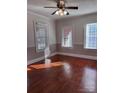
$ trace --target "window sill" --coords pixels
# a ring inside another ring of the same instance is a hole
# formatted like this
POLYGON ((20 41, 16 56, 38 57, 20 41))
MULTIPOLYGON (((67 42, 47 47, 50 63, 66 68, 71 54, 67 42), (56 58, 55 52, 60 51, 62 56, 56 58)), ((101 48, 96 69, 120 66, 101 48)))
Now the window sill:
POLYGON ((67 48, 72 49, 74 47, 72 47, 60 46, 63 48, 67 48))

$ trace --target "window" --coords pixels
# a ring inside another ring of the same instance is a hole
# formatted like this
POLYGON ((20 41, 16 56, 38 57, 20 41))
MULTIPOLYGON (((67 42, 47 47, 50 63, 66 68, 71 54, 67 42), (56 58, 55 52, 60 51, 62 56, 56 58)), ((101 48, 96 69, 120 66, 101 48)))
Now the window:
POLYGON ((63 31, 62 32, 62 47, 72 47, 72 28, 70 27, 64 27, 63 31))
POLYGON ((87 24, 86 27, 86 33, 85 36, 86 34, 85 43, 85 48, 90 49, 96 49, 97 47, 97 23, 89 23, 91 24, 87 24))
POLYGON ((37 34, 37 45, 38 49, 44 49, 46 45, 46 38, 45 35, 46 37, 45 33, 46 35, 45 31, 46 33, 45 29, 41 28, 37 31, 36 36, 37 34))
POLYGON ((47 34, 46 30, 47 32, 45 25, 44 24, 40 22, 36 22, 35 25, 35 32, 36 46, 36 51, 38 52, 42 51, 46 48, 47 44, 47 34))

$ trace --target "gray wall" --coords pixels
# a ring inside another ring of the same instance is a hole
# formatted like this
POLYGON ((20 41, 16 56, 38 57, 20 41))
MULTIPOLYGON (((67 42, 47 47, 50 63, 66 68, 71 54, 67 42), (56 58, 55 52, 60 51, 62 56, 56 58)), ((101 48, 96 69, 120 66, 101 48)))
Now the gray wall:
POLYGON ((40 20, 43 22, 47 23, 48 24, 48 28, 49 32, 48 31, 49 40, 50 41, 48 41, 50 46, 51 52, 55 52, 56 50, 56 38, 55 25, 55 21, 41 15, 36 14, 29 11, 28 10, 27 19, 27 60, 29 61, 30 60, 44 56, 43 52, 41 52, 37 53, 35 48, 35 44, 34 33, 33 21, 40 20))
POLYGON ((58 20, 56 20, 56 29, 57 45, 57 51, 60 52, 69 53, 80 54, 85 55, 96 56, 97 54, 97 50, 95 49, 85 49, 84 47, 84 43, 85 39, 84 41, 85 37, 84 39, 85 25, 88 23, 97 22, 97 13, 92 13, 94 14, 90 14, 82 16, 75 17, 71 18, 67 18, 58 20), (62 28, 65 26, 72 26, 73 30, 73 47, 71 48, 67 48, 61 47, 62 32, 62 28))
POLYGON ((70 53, 86 55, 95 56, 97 55, 97 50, 93 49, 84 49, 84 27, 87 23, 96 22, 97 20, 97 15, 96 13, 87 15, 81 16, 70 18, 60 19, 55 21, 41 15, 38 15, 34 13, 28 11, 27 18, 27 60, 29 61, 34 59, 37 58, 44 56, 44 53, 42 52, 37 53, 35 47, 34 30, 33 25, 33 21, 38 20, 40 20, 47 23, 49 26, 48 25, 49 33, 48 31, 49 37, 49 42, 51 53, 57 52, 70 53), (61 41, 62 35, 61 33, 63 26, 67 26, 68 25, 73 27, 73 47, 71 48, 65 48, 61 47, 61 41))

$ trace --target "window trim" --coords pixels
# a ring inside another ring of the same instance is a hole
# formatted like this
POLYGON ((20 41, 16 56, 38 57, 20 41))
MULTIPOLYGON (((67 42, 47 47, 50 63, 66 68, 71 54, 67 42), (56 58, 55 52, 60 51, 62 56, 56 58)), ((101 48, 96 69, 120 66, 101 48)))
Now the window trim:
POLYGON ((63 26, 61 30, 61 47, 66 48, 73 48, 73 26, 69 25, 65 25, 67 26, 63 26), (63 36, 64 28, 67 28, 65 27, 70 27, 72 30, 72 42, 71 46, 63 46, 63 36))
POLYGON ((49 41, 48 28, 49 27, 48 24, 47 24, 44 22, 39 20, 35 20, 34 22, 33 20, 34 31, 34 35, 35 39, 34 37, 35 46, 36 48, 35 49, 37 53, 42 52, 43 52, 48 45, 49 45, 49 41), (41 27, 45 29, 46 33, 45 31, 46 35, 45 37, 47 37, 45 39, 47 40, 45 41, 46 45, 45 48, 41 49, 38 49, 38 46, 36 34, 37 30, 36 27, 37 23, 41 24, 41 27))
MULTIPOLYGON (((85 49, 93 49, 96 50, 97 49, 97 45, 96 45, 96 48, 92 48, 92 47, 86 47, 86 29, 87 29, 87 24, 96 24, 97 25, 97 22, 91 22, 91 23, 88 23, 84 25, 84 47, 85 49)), ((96 43, 97 44, 97 43, 96 43)))

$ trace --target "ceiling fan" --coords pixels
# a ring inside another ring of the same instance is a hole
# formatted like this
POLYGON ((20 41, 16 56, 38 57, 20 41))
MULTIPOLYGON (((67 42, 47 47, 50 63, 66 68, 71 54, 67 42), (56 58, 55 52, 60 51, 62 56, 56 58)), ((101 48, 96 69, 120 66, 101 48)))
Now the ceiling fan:
POLYGON ((54 14, 61 16, 65 15, 69 15, 69 12, 65 10, 68 9, 73 9, 77 10, 78 8, 78 6, 67 6, 64 4, 68 1, 64 0, 53 0, 56 1, 57 5, 56 7, 50 6, 46 6, 43 8, 56 8, 58 9, 51 14, 51 15, 55 15, 54 14))

